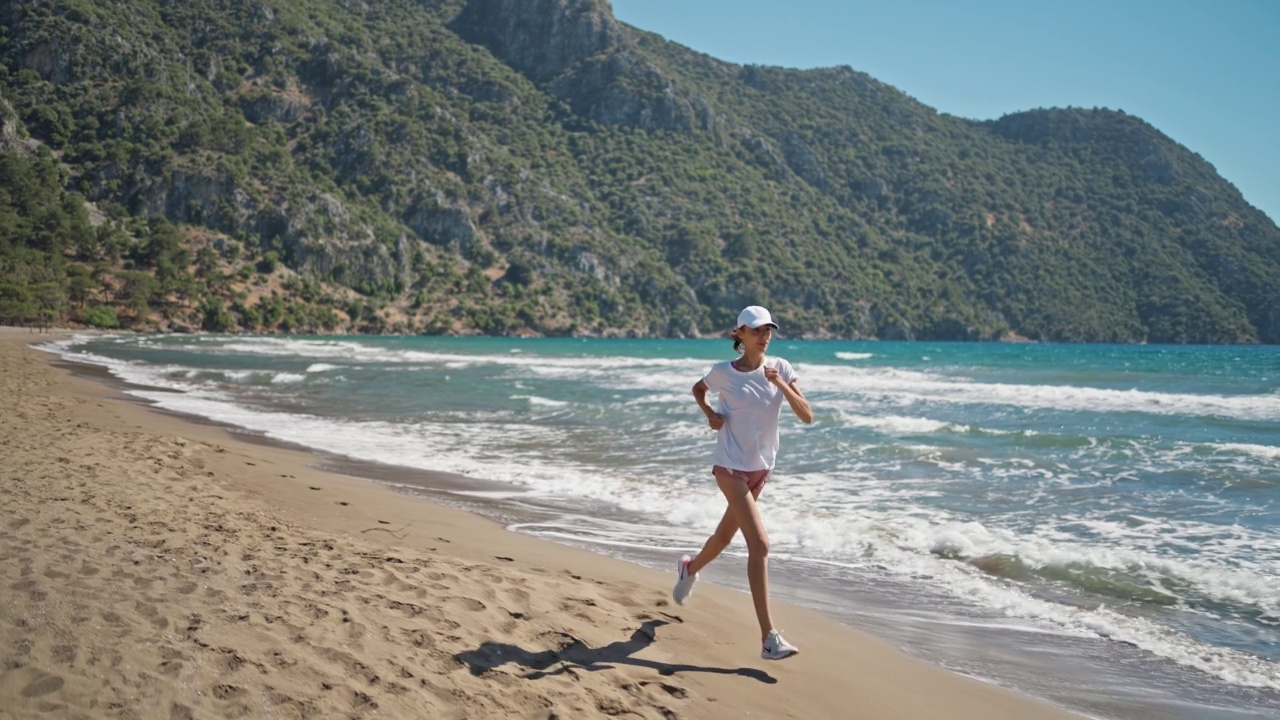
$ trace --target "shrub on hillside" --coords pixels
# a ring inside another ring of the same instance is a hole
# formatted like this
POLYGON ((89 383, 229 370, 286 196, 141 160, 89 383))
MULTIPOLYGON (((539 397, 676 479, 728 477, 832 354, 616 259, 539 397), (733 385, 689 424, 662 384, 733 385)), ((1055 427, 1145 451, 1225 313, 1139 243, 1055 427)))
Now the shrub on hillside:
POLYGON ((85 324, 95 328, 106 329, 113 329, 119 327, 119 319, 114 307, 98 305, 85 309, 82 314, 81 319, 85 324))

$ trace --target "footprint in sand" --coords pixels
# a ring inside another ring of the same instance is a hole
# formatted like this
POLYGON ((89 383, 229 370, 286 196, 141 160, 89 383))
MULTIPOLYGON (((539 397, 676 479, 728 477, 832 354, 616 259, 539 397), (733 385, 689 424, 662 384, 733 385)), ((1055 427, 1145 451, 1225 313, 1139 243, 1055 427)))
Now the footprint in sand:
POLYGON ((445 598, 445 603, 450 606, 460 608, 468 611, 475 612, 485 610, 487 606, 482 602, 473 598, 453 597, 445 598))
POLYGON ((215 697, 221 700, 230 700, 240 698, 247 694, 244 689, 234 685, 224 684, 214 686, 212 693, 215 697))
POLYGON ((406 638, 411 645, 420 649, 432 649, 435 645, 435 641, 431 634, 424 630, 420 629, 410 629, 401 631, 406 635, 406 638))
POLYGON ((680 699, 684 699, 688 697, 688 691, 683 688, 663 682, 646 682, 642 681, 640 684, 643 688, 652 685, 658 685, 660 689, 673 697, 680 699))
POLYGON ((64 684, 64 679, 59 676, 44 673, 40 673, 40 676, 23 687, 21 691, 22 696, 29 698, 39 697, 60 690, 64 684))
POLYGON ((77 647, 69 644, 55 645, 51 649, 51 654, 54 660, 66 665, 73 665, 77 655, 77 647))
POLYGON ((145 618, 158 630, 162 630, 168 626, 168 621, 155 606, 139 601, 135 603, 135 609, 141 616, 145 618))

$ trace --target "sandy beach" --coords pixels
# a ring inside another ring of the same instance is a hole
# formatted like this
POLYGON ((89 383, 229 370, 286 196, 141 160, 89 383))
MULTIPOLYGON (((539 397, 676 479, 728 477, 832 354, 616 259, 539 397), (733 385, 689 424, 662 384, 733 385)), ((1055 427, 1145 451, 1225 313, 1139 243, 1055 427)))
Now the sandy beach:
POLYGON ((27 347, 49 337, 0 329, 0 508, 0 717, 143 718, 588 718, 592 717, 691 718, 1031 719, 1079 717, 1032 698, 918 661, 877 640, 799 607, 780 605, 774 615, 803 653, 784 662, 761 661, 749 596, 704 582, 685 608, 670 603, 671 576, 632 564, 506 531, 489 520, 400 493, 373 481, 321 471, 313 454, 246 440, 231 431, 153 411, 61 367, 55 357, 27 347))

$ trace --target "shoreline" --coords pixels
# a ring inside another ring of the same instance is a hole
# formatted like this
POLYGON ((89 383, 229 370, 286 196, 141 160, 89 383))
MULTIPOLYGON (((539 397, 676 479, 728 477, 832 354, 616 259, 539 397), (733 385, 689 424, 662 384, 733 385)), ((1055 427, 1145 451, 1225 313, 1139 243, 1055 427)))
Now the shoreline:
POLYGON ((142 717, 285 716, 585 717, 631 712, 643 717, 846 717, 855 709, 860 718, 1082 718, 1031 697, 913 659, 885 643, 804 608, 778 603, 775 613, 803 653, 781 664, 760 660, 750 600, 736 590, 703 583, 687 608, 669 603, 670 576, 629 562, 512 532, 483 517, 361 477, 327 470, 321 455, 150 408, 26 345, 56 338, 0 329, 0 364, 8 409, 0 423, 0 439, 9 457, 0 489, 8 514, 0 530, 0 585, 10 590, 0 616, 0 705, 20 717, 53 712, 69 717, 126 712, 142 717))

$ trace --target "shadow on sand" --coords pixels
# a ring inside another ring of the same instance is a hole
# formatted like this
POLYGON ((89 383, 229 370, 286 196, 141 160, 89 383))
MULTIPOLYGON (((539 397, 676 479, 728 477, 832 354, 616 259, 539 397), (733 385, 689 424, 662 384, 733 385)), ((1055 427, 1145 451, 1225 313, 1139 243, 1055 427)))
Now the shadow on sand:
POLYGON ((456 654, 455 659, 468 666, 473 675, 480 675, 510 662, 529 669, 524 678, 535 679, 581 670, 590 672, 611 669, 616 665, 629 665, 654 669, 663 677, 685 672, 699 672, 730 675, 735 674, 769 684, 778 683, 769 673, 753 668, 726 668, 667 663, 632 657, 656 641, 656 629, 669 623, 664 620, 647 620, 626 640, 595 648, 566 633, 555 633, 567 641, 558 649, 530 652, 518 646, 505 643, 485 642, 475 649, 456 654))

